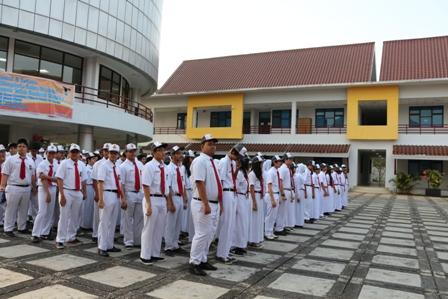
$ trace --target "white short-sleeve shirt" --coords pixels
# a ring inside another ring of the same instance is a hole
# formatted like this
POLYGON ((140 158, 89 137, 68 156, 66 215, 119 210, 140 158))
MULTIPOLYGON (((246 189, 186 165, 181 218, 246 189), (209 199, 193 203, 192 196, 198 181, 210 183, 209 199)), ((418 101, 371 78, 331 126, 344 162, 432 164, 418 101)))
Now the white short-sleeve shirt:
MULTIPOLYGON (((126 192, 127 191, 136 191, 135 188, 135 167, 134 162, 129 160, 130 159, 126 159, 119 167, 121 174, 121 181, 124 186, 126 192)), ((143 163, 142 163, 137 159, 135 159, 136 166, 140 176, 140 192, 142 187, 141 185, 142 181, 142 171, 144 167, 143 163)))
MULTIPOLYGON (((38 166, 36 172, 38 178, 37 184, 38 186, 42 186, 42 180, 39 178, 41 174, 48 176, 50 169, 50 165, 52 165, 53 171, 53 175, 51 176, 55 178, 58 167, 58 163, 57 165, 55 158, 50 164, 50 161, 46 159, 45 158, 38 166)), ((52 186, 56 186, 56 183, 51 183, 52 186)))
MULTIPOLYGON (((201 181, 205 183, 206 193, 209 201, 218 201, 218 186, 212 164, 216 162, 209 156, 203 153, 201 153, 198 157, 193 160, 191 167, 191 175, 193 186, 193 197, 200 198, 198 190, 195 181, 201 181)), ((222 180, 219 175, 218 165, 214 164, 217 172, 218 180, 222 180)))
POLYGON ((24 157, 25 165, 25 178, 23 179, 20 178, 20 172, 22 160, 18 154, 10 156, 5 162, 2 166, 2 174, 9 175, 7 183, 9 185, 32 185, 32 176, 35 175, 35 164, 33 160, 28 157, 24 157))
POLYGON ((169 187, 170 183, 169 179, 168 172, 165 166, 167 166, 162 162, 164 161, 160 162, 154 159, 149 162, 145 164, 142 172, 142 185, 150 187, 150 194, 162 194, 161 187, 161 169, 164 168, 165 180, 165 192, 163 195, 167 196, 169 193, 169 187))
POLYGON ((106 161, 107 161, 107 159, 103 157, 102 159, 97 161, 93 166, 91 177, 93 180, 97 180, 98 170, 98 169, 103 162, 106 161))
POLYGON ((249 186, 254 186, 254 190, 257 191, 261 191, 261 184, 260 180, 256 177, 256 175, 254 171, 251 171, 248 176, 249 180, 249 186))
POLYGON ((170 186, 173 192, 179 194, 180 192, 177 180, 177 170, 175 169, 179 169, 180 176, 181 176, 182 185, 185 189, 186 183, 186 175, 183 167, 181 164, 180 166, 176 165, 172 162, 167 166, 168 172, 169 170, 170 181, 171 185, 170 186))
POLYGON ((291 189, 291 175, 290 170, 286 164, 282 164, 280 168, 279 169, 280 176, 284 188, 291 189))
MULTIPOLYGON (((279 189, 278 176, 279 174, 278 169, 274 168, 276 167, 271 167, 268 172, 266 178, 266 186, 269 186, 267 185, 272 184, 272 188, 273 192, 278 192, 281 190, 279 189)), ((266 190, 268 190, 267 187, 266 190)))
POLYGON ((81 161, 75 161, 71 159, 66 159, 61 162, 58 168, 56 173, 56 177, 63 180, 63 185, 64 189, 75 190, 76 186, 75 179, 75 163, 77 163, 78 172, 80 177, 80 183, 85 182, 88 178, 84 163, 81 161))
POLYGON ((232 168, 233 166, 233 171, 236 171, 236 162, 231 160, 227 154, 226 156, 219 161, 219 167, 218 165, 219 170, 219 174, 222 182, 223 188, 232 188, 233 190, 234 186, 232 176, 232 168))

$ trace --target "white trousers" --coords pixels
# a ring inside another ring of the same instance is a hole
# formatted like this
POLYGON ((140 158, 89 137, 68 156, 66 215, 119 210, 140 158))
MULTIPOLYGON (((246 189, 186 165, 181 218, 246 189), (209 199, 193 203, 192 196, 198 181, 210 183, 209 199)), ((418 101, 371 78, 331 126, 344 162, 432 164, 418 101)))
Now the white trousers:
POLYGON ((117 215, 120 209, 120 201, 117 193, 104 191, 103 195, 104 201, 104 205, 103 209, 99 209, 99 216, 98 239, 98 249, 106 251, 114 247, 114 243, 115 231, 117 223, 117 215))
POLYGON ((4 224, 4 231, 9 232, 14 230, 15 225, 16 221, 18 230, 22 230, 26 229, 28 207, 29 205, 31 191, 30 187, 21 187, 17 186, 7 185, 5 192, 6 196, 6 204, 4 224))
POLYGON ((313 219, 318 220, 320 217, 320 207, 321 195, 320 188, 315 188, 315 199, 311 202, 313 202, 312 211, 312 218, 315 218, 313 219))
POLYGON ((334 212, 334 189, 330 186, 328 186, 328 195, 327 197, 323 197, 324 209, 324 213, 330 213, 334 212))
POLYGON ((304 219, 305 221, 304 212, 304 205, 305 201, 304 190, 298 190, 296 194, 296 200, 297 198, 295 205, 295 221, 296 221, 295 225, 298 226, 304 226, 304 219))
POLYGON ((94 199, 94 190, 93 185, 87 185, 86 187, 87 195, 86 199, 82 203, 80 227, 87 229, 92 229, 93 225, 93 221, 94 199))
POLYGON ((124 244, 128 246, 139 245, 141 244, 141 234, 143 226, 142 200, 143 196, 142 192, 126 192, 127 204, 127 208, 124 212, 122 220, 124 240, 124 244))
POLYGON ((268 192, 265 196, 266 207, 265 228, 265 236, 272 236, 273 234, 275 221, 276 221, 279 208, 279 194, 274 194, 274 199, 277 204, 276 207, 272 207, 271 197, 270 196, 268 192))
POLYGON ((349 206, 348 205, 348 186, 346 185, 344 186, 343 187, 343 196, 342 205, 345 207, 349 206))
POLYGON ((190 256, 190 264, 198 265, 201 263, 207 262, 207 257, 209 250, 210 245, 214 238, 215 233, 217 228, 219 217, 219 205, 215 203, 209 203, 211 213, 207 215, 204 214, 203 205, 201 201, 195 200, 193 199, 191 202, 191 208, 193 223, 194 221, 195 233, 192 242, 190 256))
POLYGON ((151 204, 152 212, 151 216, 146 216, 146 201, 144 198, 142 201, 142 208, 144 215, 144 224, 142 232, 141 241, 141 253, 140 257, 144 259, 151 259, 151 257, 160 257, 161 246, 163 233, 164 233, 166 216, 167 213, 166 200, 164 197, 151 197, 151 204))
POLYGON ((187 227, 188 237, 190 242, 192 241, 195 233, 194 226, 193 218, 192 215, 191 204, 193 200, 192 197, 192 192, 193 191, 187 190, 189 198, 187 212, 187 227))
POLYGON ((93 215, 92 232, 92 237, 96 238, 97 237, 98 237, 99 218, 99 211, 98 204, 95 200, 94 203, 93 215))
POLYGON ((287 209, 287 218, 285 226, 288 227, 293 228, 295 225, 296 220, 295 219, 295 208, 296 204, 295 193, 292 191, 285 190, 285 194, 287 197, 288 198, 287 203, 286 207, 287 209), (290 194, 289 197, 288 197, 288 193, 290 194))
POLYGON ((165 242, 165 250, 173 250, 179 248, 179 238, 181 227, 181 210, 183 210, 183 198, 179 196, 173 195, 172 197, 173 203, 175 207, 175 213, 167 212, 165 231, 164 236, 165 242))
POLYGON ((249 235, 249 229, 250 217, 252 213, 250 213, 250 208, 251 206, 249 198, 245 195, 237 194, 236 201, 236 210, 235 221, 232 246, 240 248, 246 248, 248 243, 249 235))
POLYGON ((34 221, 37 215, 39 206, 38 205, 38 198, 37 194, 30 193, 30 202, 28 208, 28 216, 31 216, 34 221))
POLYGON ((335 210, 341 210, 342 208, 342 191, 340 187, 341 186, 336 186, 336 193, 334 195, 334 204, 335 210))
MULTIPOLYGON (((68 190, 64 190, 65 197, 66 199, 66 203, 64 207, 60 206, 60 215, 58 225, 58 229, 57 233, 56 242, 63 243, 67 241, 71 241, 75 239, 79 223, 79 215, 83 199, 83 195, 81 191, 68 190)), ((61 196, 59 196, 60 201, 61 196)))
POLYGON ((251 198, 249 199, 250 203, 250 215, 249 233, 249 237, 248 241, 251 243, 258 243, 263 242, 264 238, 264 203, 260 193, 255 193, 256 202, 257 206, 257 210, 255 212, 253 209, 253 202, 251 198))
POLYGON ((320 195, 319 193, 319 216, 322 217, 323 217, 323 200, 324 192, 322 188, 320 188, 319 191, 320 195))
POLYGON ((60 213, 59 198, 59 190, 57 186, 56 188, 56 197, 54 210, 53 215, 53 219, 52 226, 55 227, 58 225, 60 213))
POLYGON ((36 236, 39 237, 43 235, 48 235, 52 227, 53 221, 53 214, 55 205, 56 195, 56 186, 48 186, 51 199, 49 203, 46 201, 47 197, 47 194, 43 186, 38 186, 38 192, 39 210, 33 225, 32 236, 36 236))
POLYGON ((312 186, 305 186, 306 194, 306 195, 304 198, 304 216, 305 220, 310 220, 308 219, 312 218, 313 203, 314 199, 312 197, 312 186))
POLYGON ((291 195, 289 191, 285 190, 285 195, 286 199, 284 201, 280 195, 279 199, 279 203, 277 215, 275 222, 275 231, 283 231, 284 227, 286 226, 287 218, 287 214, 288 202, 290 199, 291 195))
POLYGON ((226 259, 229 255, 232 243, 234 229, 233 231, 236 213, 236 197, 234 192, 226 191, 223 194, 223 211, 219 219, 219 231, 218 236, 219 240, 217 250, 217 257, 226 259))

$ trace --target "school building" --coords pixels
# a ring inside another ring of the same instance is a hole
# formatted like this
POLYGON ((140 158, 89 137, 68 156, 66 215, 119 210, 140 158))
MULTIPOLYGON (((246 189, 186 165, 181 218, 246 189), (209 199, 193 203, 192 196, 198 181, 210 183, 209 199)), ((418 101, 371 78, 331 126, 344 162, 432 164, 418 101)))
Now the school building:
POLYGON ((75 142, 79 143, 83 149, 92 150, 107 142, 120 143, 150 141, 153 134, 152 111, 141 102, 142 96, 152 94, 157 88, 161 10, 162 0, 129 1, 113 0, 108 1, 76 0, 35 0, 21 1, 0 1, 0 143, 6 144, 21 137, 65 144, 75 142))
MULTIPOLYGON (((154 139, 182 146, 188 149, 199 150, 199 139, 205 133, 211 133, 219 139, 218 153, 223 154, 236 142, 244 143, 252 155, 259 152, 269 155, 277 153, 291 152, 300 161, 314 160, 318 162, 343 163, 349 166, 349 178, 351 186, 380 186, 392 189, 390 181, 397 172, 403 171, 419 175, 425 168, 438 169, 444 173, 448 173, 448 128, 447 123, 448 93, 448 36, 420 39, 385 41, 383 45, 378 81, 376 73, 374 43, 365 43, 251 54, 184 61, 155 95, 146 98, 144 103, 152 109, 154 116, 154 139)), ((414 191, 423 192, 426 185, 422 180, 414 191)), ((448 177, 444 176, 442 189, 448 189, 448 177)))

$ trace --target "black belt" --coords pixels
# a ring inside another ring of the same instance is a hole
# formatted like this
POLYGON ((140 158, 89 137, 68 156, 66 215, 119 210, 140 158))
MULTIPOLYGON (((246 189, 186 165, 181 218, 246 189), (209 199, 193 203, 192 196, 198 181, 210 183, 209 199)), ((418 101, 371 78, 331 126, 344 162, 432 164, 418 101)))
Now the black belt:
POLYGON ((188 191, 192 191, 192 189, 190 188, 185 189, 188 191))
POLYGON ((271 192, 274 194, 280 194, 280 192, 271 192))
POLYGON ((109 189, 105 189, 104 192, 109 192, 118 193, 118 190, 109 189))
POLYGON ((167 196, 160 194, 150 194, 150 196, 155 197, 161 197, 165 198, 167 196))
POLYGON ((12 184, 8 184, 12 186, 24 187, 28 187, 31 185, 26 185, 12 184))
POLYGON ((175 196, 181 197, 184 196, 179 193, 174 193, 175 196))
POLYGON ((304 186, 313 187, 313 185, 305 184, 304 185, 304 186))
POLYGON ((293 190, 289 188, 284 188, 284 190, 291 191, 293 190))
MULTIPOLYGON (((194 197, 192 198, 198 201, 201 201, 201 199, 196 197, 194 197)), ((209 200, 210 203, 214 203, 216 204, 219 202, 217 201, 213 201, 209 200)))
POLYGON ((223 191, 235 192, 236 191, 232 188, 224 188, 223 191))
POLYGON ((63 187, 64 190, 75 191, 82 191, 80 190, 74 189, 64 188, 63 187))
POLYGON ((237 192, 237 194, 242 195, 248 196, 247 195, 247 193, 243 193, 237 192))
POLYGON ((253 192, 261 194, 263 192, 259 191, 255 191, 253 192))
POLYGON ((127 190, 126 192, 138 193, 141 191, 137 191, 133 190, 135 191, 127 190))

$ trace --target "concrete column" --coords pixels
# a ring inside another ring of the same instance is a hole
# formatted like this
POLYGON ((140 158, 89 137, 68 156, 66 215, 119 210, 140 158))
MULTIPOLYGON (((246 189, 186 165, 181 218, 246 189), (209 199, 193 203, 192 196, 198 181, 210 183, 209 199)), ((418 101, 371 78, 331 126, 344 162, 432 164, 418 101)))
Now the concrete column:
POLYGON ((98 89, 99 79, 99 67, 98 58, 96 57, 86 57, 84 61, 83 80, 83 85, 91 88, 98 89))
POLYGON ((7 57, 7 61, 6 70, 7 72, 11 72, 13 71, 14 53, 15 38, 11 37, 9 37, 9 41, 7 57))
POLYGON ((251 113, 250 126, 253 127, 258 125, 257 122, 257 110, 253 109, 251 109, 251 113))
POLYGON ((296 130, 297 124, 296 119, 297 121, 297 102, 295 101, 294 100, 291 104, 291 134, 296 134, 296 130))
POLYGON ((84 149, 88 151, 93 151, 94 147, 93 132, 93 127, 91 126, 80 125, 79 128, 79 144, 82 150, 83 149, 84 149))

